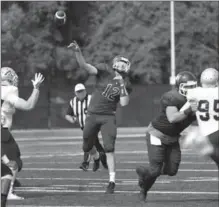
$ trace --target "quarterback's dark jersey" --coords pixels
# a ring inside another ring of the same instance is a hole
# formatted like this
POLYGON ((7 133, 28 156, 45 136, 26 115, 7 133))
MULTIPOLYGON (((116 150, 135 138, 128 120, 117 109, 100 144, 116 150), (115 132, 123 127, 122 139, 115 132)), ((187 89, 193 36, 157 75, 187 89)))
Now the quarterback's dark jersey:
POLYGON ((179 92, 175 89, 171 90, 172 91, 167 92, 162 96, 160 104, 161 104, 161 111, 160 113, 151 123, 153 127, 161 132, 166 135, 171 136, 179 136, 182 131, 189 126, 192 122, 196 120, 196 118, 194 114, 190 114, 183 120, 177 123, 170 123, 167 118, 166 113, 166 108, 169 106, 176 106, 179 111, 186 102, 186 97, 185 97, 178 93, 179 92))
MULTIPOLYGON (((120 86, 119 81, 114 79, 115 77, 115 73, 112 68, 110 68, 107 64, 101 63, 96 66, 98 72, 96 76, 96 82, 95 89, 92 95, 92 96, 88 110, 88 113, 103 114, 109 115, 111 114, 115 114, 117 106, 117 105, 120 99, 120 86)), ((127 80, 125 80, 125 84, 127 88, 127 91, 130 92, 131 90, 130 82, 127 80)))

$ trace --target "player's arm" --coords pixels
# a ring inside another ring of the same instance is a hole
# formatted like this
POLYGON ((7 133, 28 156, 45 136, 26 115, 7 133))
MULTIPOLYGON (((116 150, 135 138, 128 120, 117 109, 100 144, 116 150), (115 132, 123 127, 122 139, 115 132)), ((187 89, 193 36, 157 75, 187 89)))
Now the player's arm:
POLYGON ((2 154, 4 155, 1 157, 2 162, 6 165, 11 169, 14 170, 18 170, 18 166, 16 162, 17 161, 11 160, 10 161, 6 154, 2 154))
POLYGON ((178 107, 172 106, 168 106, 166 109, 166 114, 167 118, 170 123, 176 123, 181 121, 185 119, 191 112, 191 108, 189 108, 183 111, 180 111, 176 108, 178 107))
POLYGON ((7 156, 6 154, 3 154, 1 158, 2 162, 7 165, 10 161, 7 156))
POLYGON ((129 104, 129 95, 126 88, 124 84, 121 84, 120 86, 121 90, 120 95, 120 104, 121 106, 125 106, 129 104))
POLYGON ((76 41, 74 41, 67 47, 69 48, 73 48, 74 51, 76 56, 77 61, 80 67, 81 68, 85 69, 88 73, 93 75, 97 75, 98 71, 97 68, 92 65, 87 63, 84 58, 80 48, 76 41))
POLYGON ((75 116, 71 116, 67 114, 65 115, 65 119, 69 122, 73 124, 77 121, 77 118, 75 116))
POLYGON ((38 100, 39 96, 39 88, 41 84, 44 80, 44 78, 42 74, 38 73, 39 74, 35 74, 35 78, 36 79, 32 80, 33 86, 33 90, 31 95, 28 100, 25 100, 17 96, 11 95, 9 94, 8 100, 15 108, 28 111, 34 108, 38 100))
POLYGON ((185 109, 186 107, 188 108, 190 107, 193 112, 196 112, 198 110, 198 106, 199 102, 197 98, 198 91, 196 90, 197 88, 193 89, 191 89, 187 91, 187 97, 186 95, 187 101, 187 103, 180 109, 181 111, 185 109))
POLYGON ((165 107, 166 109, 166 114, 167 118, 170 123, 176 123, 181 121, 185 119, 191 111, 191 109, 190 107, 187 109, 183 111, 178 110, 176 100, 175 100, 173 95, 171 94, 166 94, 162 97, 161 102, 165 107))
POLYGON ((76 116, 74 115, 73 106, 73 101, 71 100, 68 107, 65 117, 66 120, 71 123, 74 124, 77 120, 76 116))
POLYGON ((117 79, 119 81, 120 87, 120 104, 121 106, 125 106, 128 105, 129 101, 129 93, 127 91, 124 80, 120 74, 116 72, 116 77, 113 79, 117 79))

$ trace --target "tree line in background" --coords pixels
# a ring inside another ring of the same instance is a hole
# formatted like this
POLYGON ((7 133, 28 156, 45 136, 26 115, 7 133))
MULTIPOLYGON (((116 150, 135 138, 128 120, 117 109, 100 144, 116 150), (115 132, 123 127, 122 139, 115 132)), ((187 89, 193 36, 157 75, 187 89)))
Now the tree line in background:
MULTIPOLYGON (((1 34, 2 66, 11 66, 19 73, 24 85, 27 78, 37 71, 42 71, 46 74, 50 74, 55 83, 69 81, 69 83, 86 80, 87 75, 84 71, 80 69, 76 61, 74 53, 66 47, 72 40, 77 40, 81 47, 86 60, 94 65, 100 62, 110 63, 115 55, 121 54, 129 58, 132 63, 130 76, 132 81, 136 83, 154 84, 155 83, 168 83, 170 72, 170 7, 169 2, 66 2, 41 2, 7 2, 1 1, 1 34), (57 26, 54 22, 54 13, 60 9, 64 10, 67 14, 67 23, 63 26, 57 26)), ((218 59, 219 51, 218 47, 219 39, 219 2, 175 2, 176 68, 178 72, 182 70, 188 70, 194 72, 197 76, 205 67, 213 67, 218 68, 218 59)))

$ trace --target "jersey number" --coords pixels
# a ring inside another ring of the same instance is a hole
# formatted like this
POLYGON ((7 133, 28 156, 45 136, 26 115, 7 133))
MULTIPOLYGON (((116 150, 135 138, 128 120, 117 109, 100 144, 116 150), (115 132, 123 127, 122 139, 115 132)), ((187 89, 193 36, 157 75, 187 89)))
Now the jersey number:
POLYGON ((105 89, 103 93, 102 94, 102 95, 111 101, 114 101, 116 96, 119 95, 120 91, 121 90, 117 87, 113 87, 113 86, 112 84, 108 84, 105 89))
MULTIPOLYGON (((204 115, 200 115, 200 119, 203 121, 208 121, 210 119, 209 110, 209 102, 206 100, 200 100, 199 103, 198 107, 198 111, 201 112, 205 113, 204 115)), ((219 100, 214 100, 213 109, 214 112, 219 113, 219 100)), ((216 121, 219 121, 219 116, 217 115, 215 115, 213 116, 216 121)))

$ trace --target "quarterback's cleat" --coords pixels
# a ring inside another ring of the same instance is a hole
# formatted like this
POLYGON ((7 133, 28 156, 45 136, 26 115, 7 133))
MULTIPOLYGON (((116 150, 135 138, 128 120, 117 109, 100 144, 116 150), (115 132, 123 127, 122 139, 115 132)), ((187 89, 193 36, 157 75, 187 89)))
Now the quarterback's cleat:
POLYGON ((107 185, 106 193, 109 194, 113 194, 114 192, 115 187, 115 183, 113 182, 109 182, 108 187, 107 185))
POLYGON ((80 169, 84 170, 82 171, 87 171, 89 167, 89 162, 84 162, 80 165, 80 169))
POLYGON ((7 200, 24 200, 24 197, 21 197, 11 192, 10 192, 7 197, 7 200))
POLYGON ((100 155, 100 160, 102 164, 105 169, 108 169, 107 161, 106 154, 103 152, 101 152, 100 155))
POLYGON ((100 158, 96 160, 94 160, 93 169, 94 173, 95 172, 99 169, 100 165, 100 158))

